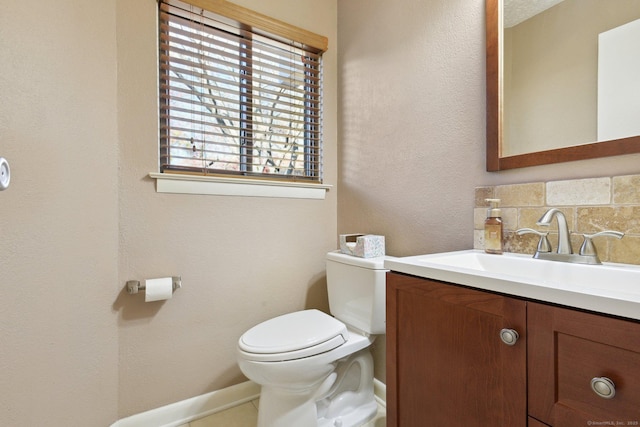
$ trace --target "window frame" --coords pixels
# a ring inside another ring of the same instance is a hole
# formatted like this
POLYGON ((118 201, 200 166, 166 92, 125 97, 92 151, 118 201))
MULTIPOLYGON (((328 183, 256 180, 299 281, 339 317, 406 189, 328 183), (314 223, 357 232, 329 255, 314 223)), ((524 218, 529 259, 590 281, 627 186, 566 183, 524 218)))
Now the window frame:
MULTIPOLYGON (((187 4, 202 9, 202 13, 211 13, 218 19, 224 19, 224 24, 233 25, 243 32, 250 28, 252 32, 261 37, 267 36, 275 40, 284 39, 291 40, 296 44, 321 55, 327 48, 327 38, 301 29, 223 0, 214 2, 206 0, 159 0, 159 9, 162 4, 167 4, 171 6, 187 4)), ((213 182, 217 185, 221 183, 236 182, 242 185, 250 185, 252 178, 258 178, 254 181, 278 181, 283 180, 286 184, 277 184, 278 188, 293 188, 298 189, 308 186, 317 186, 322 183, 322 166, 319 162, 320 169, 315 176, 308 177, 309 173, 305 171, 304 176, 286 176, 275 174, 249 173, 249 171, 241 171, 235 174, 220 175, 216 172, 205 169, 198 174, 197 168, 189 168, 183 171, 178 167, 161 168, 161 174, 150 174, 151 177, 157 180, 157 191, 160 191, 161 182, 181 182, 185 181, 185 172, 189 175, 204 175, 204 179, 195 179, 199 187, 202 182, 213 182), (165 174, 180 174, 184 176, 169 179, 165 174)), ((239 138, 246 138, 251 129, 240 128, 239 138)), ((318 131, 319 150, 322 148, 322 132, 320 127, 318 131)), ((307 156, 308 141, 305 128, 304 147, 307 156)), ((332 186, 320 185, 323 194, 332 186)), ((242 155, 250 158, 252 150, 248 149, 242 155)), ((251 103, 251 90, 244 101, 251 103)), ((261 182, 259 187, 264 188, 268 186, 268 182, 261 182)), ((322 152, 318 151, 316 155, 321 162, 322 152)), ((213 194, 206 191, 198 191, 199 194, 213 194)), ((163 148, 168 150, 170 146, 161 147, 160 152, 161 157, 163 148)), ((248 111, 244 110, 250 120, 250 105, 248 111)), ((162 184, 166 191, 167 186, 162 184)), ((244 145, 239 142, 239 146, 244 145)), ((321 78, 321 69, 319 73, 321 78)))

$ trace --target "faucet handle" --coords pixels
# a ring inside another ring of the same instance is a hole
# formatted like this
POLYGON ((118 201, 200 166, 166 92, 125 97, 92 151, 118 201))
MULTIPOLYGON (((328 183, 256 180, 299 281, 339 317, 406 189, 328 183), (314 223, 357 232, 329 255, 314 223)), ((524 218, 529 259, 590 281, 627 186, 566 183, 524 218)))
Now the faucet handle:
POLYGON ((579 251, 579 255, 592 256, 597 257, 597 252, 595 247, 592 241, 592 238, 600 236, 605 236, 614 237, 620 240, 624 235, 624 233, 617 231, 607 230, 591 234, 583 234, 584 240, 581 246, 579 251))
POLYGON ((551 252, 551 246, 549 241, 547 237, 548 232, 541 232, 537 230, 529 228, 523 228, 516 230, 517 235, 534 234, 540 236, 540 239, 538 243, 537 250, 538 253, 551 252))

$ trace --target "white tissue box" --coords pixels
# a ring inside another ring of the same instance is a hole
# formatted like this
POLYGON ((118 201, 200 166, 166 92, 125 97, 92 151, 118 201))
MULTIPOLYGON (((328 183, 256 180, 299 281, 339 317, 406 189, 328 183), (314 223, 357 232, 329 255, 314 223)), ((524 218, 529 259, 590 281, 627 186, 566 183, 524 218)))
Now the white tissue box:
POLYGON ((364 258, 380 257, 385 255, 385 237, 378 235, 350 234, 340 235, 340 251, 345 254, 351 255, 364 258))

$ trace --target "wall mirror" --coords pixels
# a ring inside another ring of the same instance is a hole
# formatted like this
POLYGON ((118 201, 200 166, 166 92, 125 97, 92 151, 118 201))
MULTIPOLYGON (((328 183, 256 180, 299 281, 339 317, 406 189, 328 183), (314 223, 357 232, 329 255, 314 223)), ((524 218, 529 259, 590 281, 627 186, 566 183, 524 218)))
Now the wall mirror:
POLYGON ((487 156, 487 171, 493 171, 640 152, 640 52, 637 47, 640 36, 640 0, 542 0, 534 2, 527 0, 486 0, 487 156), (543 5, 537 10, 527 10, 530 4, 543 5))

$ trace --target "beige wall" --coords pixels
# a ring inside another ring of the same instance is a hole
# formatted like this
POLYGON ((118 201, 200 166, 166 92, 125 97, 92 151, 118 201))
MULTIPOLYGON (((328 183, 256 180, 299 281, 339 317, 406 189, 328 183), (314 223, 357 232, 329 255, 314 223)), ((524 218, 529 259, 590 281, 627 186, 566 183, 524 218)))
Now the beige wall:
POLYGON ((3 0, 0 16, 0 155, 9 159, 12 174, 11 187, 0 194, 0 281, 0 426, 106 426, 117 416, 118 369, 118 332, 111 306, 118 292, 118 172, 117 150, 116 10, 114 1, 63 0, 52 2, 29 0, 3 0))
MULTIPOLYGON (((473 242, 474 188, 478 186, 637 173, 640 168, 640 154, 491 173, 485 171, 485 28, 484 0, 405 0, 402 4, 381 0, 349 0, 339 2, 339 31, 340 121, 338 233, 365 232, 386 235, 387 253, 397 256, 472 248, 473 242)), ((384 340, 379 340, 375 348, 376 376, 384 380, 384 340)))
MULTIPOLYGON (((335 247, 337 232, 365 231, 386 234, 389 254, 402 255, 468 248, 473 244, 474 187, 539 180, 638 173, 639 155, 494 173, 484 172, 484 1, 406 0, 402 6, 383 0, 314 1, 310 0, 245 0, 237 2, 330 37, 330 49, 326 56, 325 131, 326 183, 340 185, 329 192, 326 202, 157 194, 146 174, 156 170, 156 132, 154 0, 59 1, 5 0, 0 18, 0 154, 12 162, 12 188, 0 194, 2 244, 0 302, 0 394, 0 425, 105 426, 121 417, 242 381, 233 352, 237 337, 251 325, 276 314, 311 306, 326 307, 323 253, 335 247), (184 287, 167 303, 147 304, 122 292, 126 280, 177 274, 183 277, 184 287), (337 141, 337 61, 340 65, 340 145, 337 141), (292 8, 302 3, 307 13, 295 15, 292 8), (340 26, 340 55, 337 48, 336 21, 340 26)), ((377 375, 384 380, 384 339, 376 345, 377 375)))
MULTIPOLYGON (((0 155, 10 159, 13 185, 0 195, 2 244, 0 302, 0 368, 0 426, 107 426, 122 417, 244 381, 235 361, 235 341, 247 328, 274 315, 308 307, 327 309, 323 254, 336 247, 337 188, 330 190, 325 201, 158 194, 147 174, 157 171, 157 125, 155 0, 58 1, 11 0, 3 3, 0 25, 0 155), (125 280, 149 278, 181 274, 184 286, 169 302, 144 304, 142 295, 130 296, 124 290, 125 280)), ((324 35, 330 38, 330 49, 325 58, 325 182, 337 184, 337 93, 336 2, 305 0, 245 0, 238 3, 324 35)))
MULTIPOLYGON (((273 316, 308 307, 327 308, 324 272, 324 254, 336 248, 337 189, 330 190, 325 201, 163 194, 158 194, 147 174, 157 170, 155 0, 118 0, 118 70, 120 175, 120 257, 119 282, 123 284, 129 279, 182 275, 183 288, 169 302, 149 304, 122 292, 115 304, 119 334, 119 415, 128 415, 228 386, 245 380, 237 367, 235 354, 237 338, 248 328, 273 316)), ((336 6, 334 1, 294 0, 243 0, 236 3, 329 37, 330 49, 325 56, 324 140, 325 183, 336 184, 337 87, 336 6)))

